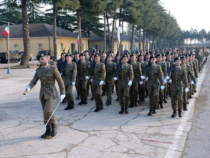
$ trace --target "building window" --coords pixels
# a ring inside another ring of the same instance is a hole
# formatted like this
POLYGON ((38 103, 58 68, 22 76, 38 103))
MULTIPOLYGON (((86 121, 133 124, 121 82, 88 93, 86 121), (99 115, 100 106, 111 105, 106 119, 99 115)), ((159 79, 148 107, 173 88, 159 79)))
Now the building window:
POLYGON ((42 51, 43 49, 42 48, 42 44, 38 44, 38 51, 42 51))
POLYGON ((63 52, 63 43, 61 43, 61 52, 63 52))
POLYGON ((71 43, 71 54, 74 54, 75 52, 75 43, 71 43))
POLYGON ((98 50, 98 45, 95 45, 95 49, 98 50))
POLYGON ((19 44, 14 44, 14 51, 18 51, 19 50, 18 45, 19 44))

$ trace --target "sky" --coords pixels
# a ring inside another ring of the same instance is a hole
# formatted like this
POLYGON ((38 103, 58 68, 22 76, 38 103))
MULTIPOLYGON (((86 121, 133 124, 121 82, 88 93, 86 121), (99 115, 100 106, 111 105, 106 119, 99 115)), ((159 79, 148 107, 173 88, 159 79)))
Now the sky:
POLYGON ((210 11, 209 13, 210 7, 210 0, 160 0, 162 6, 168 11, 176 18, 178 23, 182 30, 190 30, 191 28, 196 29, 199 31, 204 28, 207 32, 210 31, 210 11))

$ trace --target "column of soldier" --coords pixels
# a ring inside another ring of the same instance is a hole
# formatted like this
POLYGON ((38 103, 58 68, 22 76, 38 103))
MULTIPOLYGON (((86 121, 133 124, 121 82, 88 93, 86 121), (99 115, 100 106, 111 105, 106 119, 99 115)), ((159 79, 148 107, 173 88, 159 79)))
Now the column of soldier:
POLYGON ((196 87, 199 76, 199 73, 207 60, 208 54, 208 49, 190 48, 180 49, 174 48, 176 49, 169 49, 148 51, 137 51, 130 54, 126 51, 117 53, 114 58, 114 53, 110 52, 109 54, 105 52, 94 52, 89 56, 88 50, 81 54, 75 52, 73 60, 71 61, 73 55, 63 52, 62 56, 57 65, 65 84, 66 94, 66 98, 63 102, 68 104, 65 110, 74 109, 74 102, 71 83, 76 86, 77 94, 76 100, 82 98, 78 105, 87 104, 87 97, 89 93, 89 87, 91 87, 92 96, 91 100, 95 100, 96 107, 95 112, 103 110, 103 105, 102 96, 106 95, 107 99, 106 104, 108 106, 112 104, 112 98, 114 87, 116 88, 117 100, 120 103, 121 109, 118 114, 128 114, 128 107, 131 108, 138 106, 139 103, 144 102, 146 97, 149 96, 149 116, 156 114, 156 109, 163 109, 163 102, 167 104, 167 97, 170 95, 173 112, 172 117, 176 117, 177 113, 177 104, 178 106, 178 113, 179 117, 182 117, 182 109, 187 112, 187 107, 188 101, 196 91, 196 87))
POLYGON ((36 69, 35 74, 32 80, 26 88, 27 93, 36 85, 39 79, 41 84, 40 93, 40 100, 43 110, 44 122, 46 126, 46 132, 40 138, 47 138, 54 137, 57 133, 57 128, 55 124, 55 118, 52 112, 54 100, 57 98, 57 91, 55 85, 55 80, 57 81, 60 89, 60 97, 62 102, 67 104, 65 110, 74 109, 73 86, 76 86, 77 95, 76 99, 81 99, 79 105, 86 105, 89 92, 90 90, 92 94, 91 100, 95 100, 96 107, 94 111, 97 112, 103 109, 103 105, 102 96, 107 96, 106 106, 112 105, 112 100, 113 90, 116 89, 117 101, 119 101, 121 108, 118 114, 128 114, 128 108, 133 108, 144 102, 146 97, 149 97, 149 110, 148 117, 156 113, 156 109, 163 109, 163 102, 167 103, 167 97, 171 96, 171 103, 173 111, 172 117, 177 117, 177 108, 179 117, 182 117, 182 109, 187 112, 187 107, 188 101, 196 91, 196 86, 199 78, 199 74, 207 60, 209 53, 209 49, 199 48, 177 48, 171 49, 145 51, 137 51, 130 54, 126 51, 118 52, 114 57, 114 53, 98 52, 89 54, 88 50, 80 54, 76 51, 73 58, 69 52, 67 53, 63 52, 60 59, 57 64, 50 59, 50 52, 42 51, 38 53, 37 58, 41 65, 36 69))

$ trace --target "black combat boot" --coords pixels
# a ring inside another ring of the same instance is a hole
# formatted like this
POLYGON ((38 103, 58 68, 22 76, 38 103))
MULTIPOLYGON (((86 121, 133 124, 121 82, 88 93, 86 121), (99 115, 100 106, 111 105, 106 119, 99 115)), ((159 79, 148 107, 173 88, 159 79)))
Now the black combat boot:
POLYGON ((48 139, 52 136, 51 135, 52 130, 50 125, 47 125, 46 130, 46 131, 42 136, 41 134, 41 138, 45 138, 48 139))
POLYGON ((168 100, 164 99, 164 103, 167 103, 167 101, 168 100))
POLYGON ((156 108, 157 107, 153 108, 153 114, 156 114, 156 108))
POLYGON ((177 112, 175 110, 172 115, 172 119, 173 118, 177 116, 177 112))
POLYGON ((178 110, 178 113, 179 117, 182 117, 181 112, 182 114, 181 110, 178 110))
POLYGON ((99 105, 99 109, 102 110, 103 110, 103 103, 102 101, 99 105))
POLYGON ((69 103, 67 107, 66 106, 65 110, 74 109, 74 102, 70 103, 69 103))
POLYGON ((134 106, 134 101, 131 101, 129 107, 129 108, 133 108, 134 106))
POLYGON ((86 98, 83 100, 84 104, 89 104, 87 102, 87 98, 86 98))
POLYGON ((186 104, 183 104, 183 109, 184 111, 188 111, 186 104))
POLYGON ((106 106, 107 106, 111 105, 111 101, 107 100, 106 102, 106 106))
POLYGON ((129 107, 125 106, 125 114, 126 114, 130 113, 128 112, 128 108, 129 107))
POLYGON ((148 116, 152 116, 153 114, 153 110, 151 108, 148 114, 148 116))
POLYGON ((91 100, 95 100, 94 96, 92 96, 91 100))
POLYGON ((80 96, 78 94, 76 98, 78 101, 80 98, 80 96))
POLYGON ((96 112, 100 111, 98 102, 96 105, 96 109, 93 111, 96 112))
POLYGON ((124 113, 124 109, 121 105, 121 111, 120 109, 119 114, 123 114, 124 113))
POLYGON ((84 104, 84 100, 82 100, 77 104, 82 105, 84 104))
POLYGON ((160 108, 163 109, 163 104, 160 100, 159 105, 160 103, 160 108))
POLYGON ((51 135, 52 137, 56 136, 57 132, 57 126, 53 123, 51 126, 52 130, 51 135))

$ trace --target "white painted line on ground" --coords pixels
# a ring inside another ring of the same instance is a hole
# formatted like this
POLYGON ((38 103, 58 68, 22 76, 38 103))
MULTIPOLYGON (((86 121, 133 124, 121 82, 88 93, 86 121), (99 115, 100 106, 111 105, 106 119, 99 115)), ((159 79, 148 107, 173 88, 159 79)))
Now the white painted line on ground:
POLYGON ((190 118, 190 116, 193 117, 195 102, 197 97, 199 96, 202 84, 205 78, 207 69, 206 68, 208 62, 207 62, 204 67, 199 79, 197 86, 197 92, 193 97, 193 98, 189 100, 189 103, 187 107, 188 107, 188 111, 184 113, 184 114, 180 120, 180 124, 174 134, 173 143, 175 144, 170 145, 170 146, 166 154, 165 158, 172 158, 177 157, 176 152, 178 148, 179 142, 182 141, 181 138, 182 135, 187 122, 190 118))

